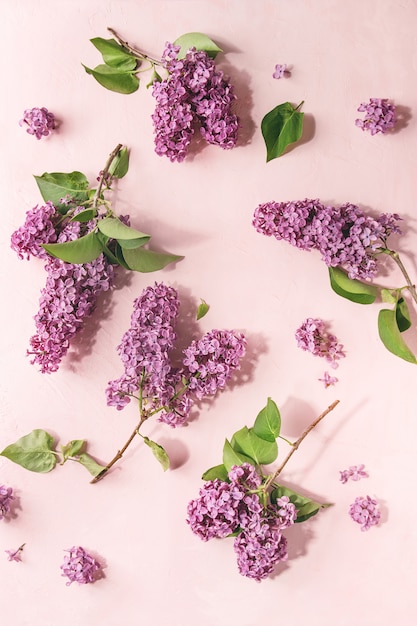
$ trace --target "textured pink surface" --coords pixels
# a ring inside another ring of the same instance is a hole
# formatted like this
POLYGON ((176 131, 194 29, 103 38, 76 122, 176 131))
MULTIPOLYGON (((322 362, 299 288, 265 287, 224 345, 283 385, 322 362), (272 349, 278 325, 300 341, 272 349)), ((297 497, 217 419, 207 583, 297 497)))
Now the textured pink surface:
MULTIPOLYGON (((93 487, 84 468, 69 464, 46 476, 29 473, 0 456, 0 482, 16 488, 20 503, 15 520, 0 523, 1 623, 16 626, 171 624, 175 626, 249 626, 280 622, 300 626, 412 626, 416 607, 413 571, 416 556, 415 451, 415 366, 389 355, 378 339, 376 325, 378 304, 362 307, 343 300, 330 291, 326 269, 318 257, 256 234, 250 221, 258 203, 315 197, 337 205, 347 201, 381 212, 397 211, 405 220, 400 246, 415 278, 417 188, 415 182, 416 140, 417 6, 412 0, 184 1, 106 1, 62 2, 21 0, 2 7, 2 143, 1 314, 0 449, 34 428, 44 428, 63 442, 86 437, 91 454, 106 462, 129 435, 138 418, 132 404, 121 414, 105 405, 104 389, 108 380, 119 375, 120 365, 115 349, 129 321, 132 299, 157 278, 177 287, 190 312, 202 297, 212 306, 199 329, 235 327, 248 335, 250 359, 243 382, 215 398, 187 428, 174 430, 153 422, 145 433, 166 445, 176 468, 164 474, 141 442, 134 443, 109 477, 93 487), (23 222, 25 211, 41 201, 32 173, 81 170, 92 180, 118 141, 131 147, 131 169, 115 194, 115 210, 130 213, 136 227, 152 232, 154 245, 186 256, 184 261, 157 274, 132 275, 106 301, 105 313, 98 311, 56 375, 40 375, 25 356, 44 275, 41 263, 19 261, 9 248, 10 233, 23 222), (335 506, 288 532, 290 559, 273 578, 257 584, 238 575, 231 541, 201 543, 184 523, 187 501, 197 495, 202 471, 220 461, 224 438, 253 420, 270 395, 281 408, 284 435, 294 439, 335 398, 342 402, 300 447, 281 477, 289 484, 335 506), (81 62, 93 67, 100 59, 88 39, 107 36, 107 25, 151 54, 160 55, 165 42, 189 31, 205 31, 226 51, 219 61, 236 86, 243 129, 240 147, 230 152, 207 146, 182 164, 172 164, 154 154, 151 117, 154 101, 144 86, 130 97, 108 92, 83 72, 81 62), (340 383, 326 390, 317 379, 323 375, 323 362, 298 349, 292 333, 307 316, 326 318, 348 353, 336 373, 340 383), (279 103, 304 101, 306 115, 303 141, 283 157, 266 165, 260 126, 263 115, 279 103), (395 134, 372 137, 355 127, 356 106, 372 97, 389 97, 399 106, 405 119, 395 134), (84 546, 105 563, 105 578, 92 585, 66 587, 59 569, 65 549, 75 544, 84 546), (25 108, 45 105, 62 121, 58 132, 38 142, 17 125, 25 108), (381 501, 382 524, 364 534, 348 517, 348 507, 357 495, 368 494, 381 501), (341 485, 338 471, 364 462, 370 478, 341 485), (22 563, 9 563, 4 550, 17 547, 26 541, 22 563), (277 63, 288 63, 292 76, 278 81, 271 77, 277 63)), ((386 283, 402 284, 398 273, 390 266, 386 283)))

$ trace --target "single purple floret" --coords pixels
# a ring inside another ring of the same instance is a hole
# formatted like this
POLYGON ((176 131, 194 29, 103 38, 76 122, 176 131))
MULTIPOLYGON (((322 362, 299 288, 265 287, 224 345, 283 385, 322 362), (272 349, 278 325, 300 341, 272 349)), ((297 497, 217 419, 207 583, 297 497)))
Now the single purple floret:
POLYGON ((284 77, 288 73, 286 64, 276 64, 275 66, 275 70, 272 76, 273 76, 274 79, 280 79, 284 77))

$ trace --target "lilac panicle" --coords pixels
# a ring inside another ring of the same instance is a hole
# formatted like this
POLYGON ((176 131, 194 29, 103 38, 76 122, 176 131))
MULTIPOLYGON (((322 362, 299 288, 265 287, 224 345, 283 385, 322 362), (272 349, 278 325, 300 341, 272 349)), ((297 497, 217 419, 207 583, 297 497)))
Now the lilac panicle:
POLYGON ((100 575, 102 569, 100 564, 94 557, 87 553, 85 549, 80 546, 74 546, 66 551, 70 554, 64 556, 64 561, 61 566, 62 576, 66 576, 68 579, 67 585, 69 586, 72 582, 77 582, 80 584, 86 584, 95 582, 100 575))
POLYGON ((47 254, 41 246, 44 243, 53 243, 57 241, 57 234, 55 229, 54 220, 56 216, 56 210, 54 206, 51 202, 47 202, 44 206, 36 206, 26 213, 26 219, 24 224, 11 235, 11 247, 18 255, 21 260, 26 256, 27 260, 32 256, 42 258, 47 258, 47 254))
POLYGON ((35 136, 38 140, 45 136, 48 136, 56 126, 55 116, 44 107, 40 108, 34 108, 25 110, 23 116, 19 123, 20 126, 27 125, 27 133, 35 136))
POLYGON ((390 103, 388 99, 370 98, 369 102, 364 102, 356 109, 360 112, 365 112, 364 119, 355 119, 355 125, 364 131, 368 131, 373 135, 380 133, 384 134, 395 126, 396 120, 395 110, 396 108, 394 104, 390 103))
POLYGON ((4 519, 10 512, 11 508, 11 502, 14 498, 13 493, 13 489, 4 485, 0 485, 0 520, 4 519))
POLYGON ((386 246, 386 240, 391 233, 400 233, 397 223, 400 219, 397 214, 381 214, 376 218, 369 217, 355 205, 347 203, 339 207, 325 206, 318 200, 306 199, 302 201, 279 202, 269 202, 259 205, 254 212, 253 225, 258 232, 267 236, 272 236, 279 240, 283 240, 303 250, 318 250, 327 266, 332 267, 341 266, 346 269, 350 278, 366 279, 373 278, 377 272, 376 254, 386 246))
POLYGON ((287 545, 287 541, 281 532, 274 516, 267 516, 261 518, 255 530, 244 530, 238 534, 234 541, 234 550, 237 556, 237 562, 239 573, 244 576, 255 580, 259 582, 267 577, 273 572, 275 565, 288 559, 287 545))
POLYGON ((381 513, 379 509, 377 500, 373 499, 368 495, 365 497, 357 497, 354 502, 349 506, 349 514, 353 521, 361 525, 361 530, 364 531, 369 530, 371 526, 378 525, 381 517, 381 513))
POLYGON ((232 104, 236 97, 232 86, 205 51, 197 51, 194 47, 187 51, 185 58, 178 60, 177 57, 180 47, 167 42, 162 58, 163 65, 169 72, 168 78, 154 84, 152 93, 156 100, 156 108, 152 116, 155 135, 155 150, 158 155, 165 155, 172 161, 183 162, 194 132, 194 121, 199 122, 201 134, 207 142, 227 149, 235 147, 237 141, 238 119, 232 111, 232 104))
MULTIPOLYGON (((295 336, 298 347, 315 355, 326 359, 333 368, 339 367, 337 361, 345 356, 342 344, 340 344, 335 336, 327 331, 325 322, 317 318, 307 318, 296 331, 295 336)), ((326 381, 330 385, 330 376, 326 381)))

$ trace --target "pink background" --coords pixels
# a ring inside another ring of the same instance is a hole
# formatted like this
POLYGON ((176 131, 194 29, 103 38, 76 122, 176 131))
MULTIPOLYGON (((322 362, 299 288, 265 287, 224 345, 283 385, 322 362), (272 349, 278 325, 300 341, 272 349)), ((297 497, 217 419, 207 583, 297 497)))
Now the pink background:
MULTIPOLYGON (((316 253, 309 254, 257 234, 250 222, 259 202, 316 198, 336 205, 349 201, 380 212, 398 211, 404 219, 400 248, 412 276, 416 277, 416 140, 417 6, 414 0, 324 0, 78 1, 23 0, 2 4, 2 143, 1 314, 0 449, 35 428, 47 429, 62 444, 73 438, 87 438, 91 455, 106 463, 127 438, 138 419, 133 404, 120 413, 105 404, 104 387, 122 371, 115 348, 129 323, 132 302, 146 286, 162 280, 179 289, 183 303, 181 342, 213 328, 236 328, 248 336, 248 358, 234 386, 206 405, 196 421, 177 431, 153 421, 143 431, 167 447, 175 469, 164 473, 138 439, 107 478, 93 487, 84 468, 70 463, 46 475, 31 474, 0 456, 0 482, 16 489, 20 505, 13 520, 0 523, 0 576, 1 622, 18 626, 93 624, 117 625, 242 626, 281 622, 298 626, 414 625, 416 536, 415 457, 415 367, 389 354, 378 340, 376 323, 379 304, 362 307, 339 298, 330 290, 326 268, 316 253), (31 174, 82 170, 92 182, 118 141, 131 148, 130 172, 119 183, 113 197, 117 213, 130 213, 134 226, 153 235, 153 247, 185 255, 185 261, 154 275, 126 274, 110 297, 106 297, 56 374, 41 375, 25 355, 45 274, 41 262, 21 262, 8 247, 11 233, 24 222, 25 212, 42 200, 31 174), (281 408, 284 435, 293 439, 336 398, 342 402, 307 439, 286 468, 281 480, 316 498, 336 505, 288 531, 290 560, 260 585, 238 574, 231 540, 202 543, 185 525, 186 503, 198 494, 203 470, 220 462, 224 438, 253 420, 270 395, 281 408), (101 59, 88 39, 107 36, 107 25, 149 53, 160 57, 165 41, 194 30, 210 35, 226 51, 217 60, 235 84, 242 126, 240 147, 228 152, 212 146, 196 149, 183 164, 172 164, 154 154, 151 115, 155 103, 144 82, 139 91, 127 97, 106 91, 84 72, 81 62, 93 68, 101 59), (305 99, 305 128, 302 141, 284 156, 267 164, 259 123, 266 112, 286 100, 296 104, 305 99), (326 363, 297 348, 293 332, 308 315, 326 319, 348 353, 337 371, 338 385, 326 390, 319 381, 326 363), (372 137, 354 126, 357 106, 371 97, 391 98, 405 117, 396 133, 372 137), (67 587, 59 572, 65 549, 76 544, 91 550, 105 565, 105 578, 93 585, 67 587), (17 125, 25 108, 45 105, 62 121, 58 133, 38 142, 17 125), (356 495, 376 496, 382 507, 382 524, 364 534, 346 513, 356 495), (339 470, 364 462, 370 477, 358 483, 340 484, 339 470), (187 321, 202 297, 212 306, 200 324, 187 321), (9 563, 3 550, 26 544, 22 563, 9 563), (280 81, 271 78, 276 63, 291 65, 292 77, 280 81)), ((392 266, 384 283, 398 286, 404 282, 392 266)))

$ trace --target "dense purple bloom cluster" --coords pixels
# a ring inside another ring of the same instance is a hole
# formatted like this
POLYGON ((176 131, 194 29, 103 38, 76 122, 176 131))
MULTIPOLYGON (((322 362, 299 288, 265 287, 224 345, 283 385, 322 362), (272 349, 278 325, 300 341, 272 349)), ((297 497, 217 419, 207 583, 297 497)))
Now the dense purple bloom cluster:
POLYGON ((364 468, 364 464, 361 464, 357 466, 351 466, 346 470, 340 471, 340 481, 345 484, 350 480, 357 481, 364 477, 368 477, 368 475, 364 468))
POLYGON ((0 521, 4 518, 10 513, 11 507, 11 502, 14 498, 13 493, 13 489, 4 485, 0 485, 0 521))
MULTIPOLYGON (((334 369, 338 367, 337 361, 345 356, 342 344, 339 343, 335 335, 329 333, 326 329, 326 325, 323 320, 316 318, 307 318, 296 331, 295 336, 298 347, 315 355, 326 359, 334 369)), ((327 378, 328 384, 332 384, 327 378)))
POLYGON ((56 215, 56 210, 54 206, 51 202, 47 202, 44 206, 36 206, 27 212, 25 222, 22 226, 13 233, 11 239, 11 247, 18 255, 20 259, 24 258, 28 259, 32 256, 42 258, 46 258, 47 254, 41 246, 44 243, 53 243, 57 241, 57 234, 55 228, 56 215))
POLYGON ((275 505, 264 508, 256 492, 262 483, 262 478, 250 464, 245 463, 240 466, 233 466, 228 474, 229 483, 217 479, 206 482, 199 492, 199 497, 188 504, 187 511, 187 522, 194 533, 205 542, 213 538, 223 538, 238 531, 234 544, 239 572, 243 575, 258 581, 268 576, 273 570, 276 564, 287 559, 287 543, 282 531, 294 524, 297 513, 295 507, 286 496, 278 499, 275 505))
MULTIPOLYGON (((41 291, 38 312, 35 316, 36 332, 30 339, 30 348, 28 354, 33 356, 32 363, 38 364, 43 373, 50 373, 58 370, 60 362, 69 349, 71 340, 81 328, 85 318, 93 313, 99 293, 109 290, 113 282, 114 268, 103 254, 89 263, 75 264, 65 262, 60 259, 51 257, 41 248, 41 243, 64 242, 78 238, 82 234, 81 229, 88 231, 95 225, 95 221, 83 225, 76 221, 62 221, 62 216, 51 203, 47 202, 45 206, 36 207, 27 213, 24 225, 12 234, 11 247, 21 258, 33 256, 46 259, 45 268, 47 275, 45 287, 41 291)), ((79 207, 74 210, 73 214, 83 208, 79 207)))
POLYGON ((19 121, 20 126, 27 125, 27 134, 35 135, 38 140, 44 136, 48 136, 56 127, 55 116, 44 107, 40 108, 35 108, 24 110, 23 119, 19 121))
POLYGON ((206 52, 191 48, 183 59, 178 60, 177 57, 180 47, 167 42, 162 58, 162 63, 169 73, 168 78, 160 82, 155 81, 152 93, 156 100, 156 107, 152 116, 155 134, 155 150, 158 155, 165 155, 172 161, 181 162, 185 157, 194 132, 194 121, 199 122, 201 134, 207 142, 227 149, 235 147, 237 141, 238 119, 232 112, 232 104, 236 97, 232 86, 206 52))
POLYGON ((139 392, 148 412, 157 412, 162 409, 159 420, 173 427, 182 426, 187 419, 196 398, 214 395, 218 390, 223 389, 245 353, 246 341, 242 334, 226 330, 213 330, 197 341, 193 341, 184 351, 184 358, 181 367, 172 366, 170 354, 176 339, 175 327, 179 306, 178 294, 174 288, 165 286, 162 282, 146 289, 134 302, 130 328, 124 335, 118 349, 125 371, 118 379, 110 381, 106 390, 107 404, 121 410, 129 403, 131 396, 139 392))
POLYGON ((395 110, 396 108, 394 104, 390 103, 388 99, 370 98, 369 102, 364 102, 356 109, 360 112, 365 112, 365 116, 364 119, 356 119, 355 124, 364 131, 369 131, 373 135, 379 133, 383 134, 394 127, 396 120, 395 110))
POLYGON ((286 241, 292 245, 304 250, 318 250, 327 266, 333 267, 340 266, 345 268, 350 278, 366 279, 374 277, 377 271, 376 254, 384 245, 390 233, 400 233, 397 223, 400 218, 397 214, 382 214, 375 218, 368 216, 355 205, 347 203, 339 207, 325 206, 318 200, 306 199, 302 201, 278 202, 269 202, 258 206, 254 214, 253 225, 259 233, 286 241))
POLYGON ((361 530, 364 531, 369 530, 371 526, 378 525, 380 520, 381 516, 377 501, 369 496, 364 497, 357 497, 352 505, 350 505, 349 514, 354 521, 361 525, 361 530))
POLYGON ((94 557, 87 553, 85 549, 80 546, 75 546, 67 550, 69 554, 64 556, 64 562, 61 566, 62 576, 66 576, 69 580, 66 584, 69 585, 73 582, 77 582, 80 584, 94 583, 100 575, 102 569, 100 564, 94 557))

